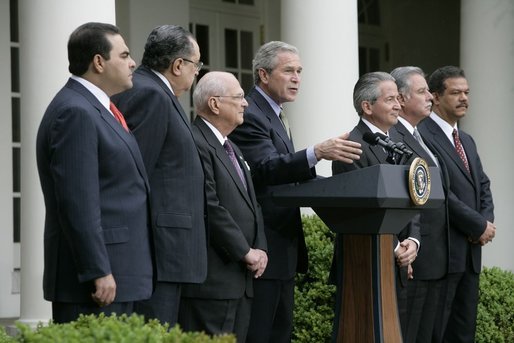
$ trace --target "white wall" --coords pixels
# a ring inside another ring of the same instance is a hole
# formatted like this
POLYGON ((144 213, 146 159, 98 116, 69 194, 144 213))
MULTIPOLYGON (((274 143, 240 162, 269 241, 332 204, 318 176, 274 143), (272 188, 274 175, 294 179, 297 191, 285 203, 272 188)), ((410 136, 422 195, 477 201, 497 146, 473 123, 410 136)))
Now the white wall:
POLYGON ((12 166, 11 99, 11 84, 9 80, 11 79, 10 50, 10 14, 8 1, 0 1, 0 60, 5 62, 0 63, 0 80, 4 80, 0 84, 0 112, 2 115, 2 125, 0 125, 0 159, 2 162, 2 168, 0 168, 0 279, 0 317, 15 317, 19 315, 19 294, 11 294, 12 282, 12 276, 14 265, 13 233, 12 166))

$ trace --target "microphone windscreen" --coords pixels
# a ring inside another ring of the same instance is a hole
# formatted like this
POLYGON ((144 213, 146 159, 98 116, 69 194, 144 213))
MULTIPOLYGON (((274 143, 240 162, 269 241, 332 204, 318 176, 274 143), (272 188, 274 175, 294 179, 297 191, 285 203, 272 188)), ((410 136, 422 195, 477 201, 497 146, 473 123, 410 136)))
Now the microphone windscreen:
POLYGON ((377 139, 378 137, 374 134, 370 132, 365 132, 363 135, 363 140, 369 144, 373 146, 377 144, 377 139))

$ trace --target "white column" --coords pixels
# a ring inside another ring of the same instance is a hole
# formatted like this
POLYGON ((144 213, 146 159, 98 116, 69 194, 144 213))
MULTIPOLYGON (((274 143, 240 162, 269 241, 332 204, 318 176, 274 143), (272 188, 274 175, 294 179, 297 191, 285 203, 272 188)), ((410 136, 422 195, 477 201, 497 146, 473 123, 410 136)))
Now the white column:
POLYGON ((42 116, 51 99, 64 84, 68 78, 67 41, 72 31, 81 24, 92 21, 115 23, 115 0, 49 0, 45 1, 33 0, 19 1, 20 29, 20 38, 21 106, 21 135, 22 139, 21 158, 21 303, 20 320, 26 323, 35 324, 40 321, 45 322, 51 317, 51 305, 43 299, 42 285, 43 265, 43 236, 45 209, 37 172, 35 151, 37 130, 42 116))
POLYGON ((469 111, 462 123, 463 128, 472 134, 477 144, 484 168, 491 180, 494 200, 497 231, 495 240, 483 248, 483 264, 487 266, 498 266, 505 269, 514 270, 514 255, 513 251, 514 233, 512 226, 514 219, 512 196, 514 189, 512 178, 514 167, 514 155, 512 151, 512 137, 514 130, 514 116, 512 110, 512 101, 514 94, 514 0, 461 0, 461 66, 464 70, 471 90, 469 111))
MULTIPOLYGON (((358 78, 358 38, 357 1, 323 0, 282 0, 281 15, 281 40, 296 46, 299 50, 303 68, 300 92, 295 102, 286 105, 296 150, 301 149, 351 130, 357 123, 358 117, 353 107, 353 88, 358 78)), ((318 164, 317 171, 319 175, 331 176, 331 164, 325 161, 318 164)))

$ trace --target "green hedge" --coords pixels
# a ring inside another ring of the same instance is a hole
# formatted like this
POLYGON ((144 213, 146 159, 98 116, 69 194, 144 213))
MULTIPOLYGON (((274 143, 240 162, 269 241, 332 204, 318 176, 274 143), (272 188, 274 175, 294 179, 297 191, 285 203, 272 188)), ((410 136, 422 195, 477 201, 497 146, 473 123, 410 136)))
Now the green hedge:
MULTIPOLYGON (((304 216, 303 220, 307 246, 309 250, 309 274, 297 277, 297 286, 295 292, 295 303, 293 343, 330 342, 332 326, 335 288, 327 283, 328 273, 332 257, 334 236, 317 216, 304 216)), ((514 274, 496 267, 483 269, 480 279, 480 288, 477 323, 476 342, 483 343, 514 343, 514 274)))
MULTIPOLYGON (((47 327, 40 327, 35 331, 22 324, 16 324, 22 334, 16 338, 8 337, 0 327, 0 343, 9 343, 24 342, 31 343, 80 342, 115 343, 119 342, 186 343, 235 343, 235 336, 210 337, 202 333, 185 333, 176 327, 170 330, 154 321, 145 324, 141 316, 117 316, 107 317, 101 314, 99 317, 91 316, 82 316, 75 322, 67 324, 51 324, 47 327)), ((298 275, 295 293, 294 326, 293 343, 330 342, 332 329, 335 286, 326 284, 332 259, 334 234, 327 228, 317 216, 304 216, 303 220, 307 246, 309 250, 310 266, 308 275, 298 275)), ((483 269, 480 280, 480 296, 478 310, 476 342, 483 343, 514 343, 514 274, 494 267, 483 269)))
POLYGON ((26 325, 19 323, 15 324, 21 333, 14 339, 0 333, 0 343, 11 343, 15 342, 32 343, 121 343, 136 343, 140 342, 157 343, 236 343, 235 335, 226 335, 211 337, 203 333, 184 333, 176 326, 168 331, 168 325, 162 325, 156 320, 145 323, 142 316, 135 315, 107 316, 100 314, 99 316, 91 315, 81 315, 76 321, 65 324, 55 324, 51 323, 47 326, 39 326, 35 331, 26 325))

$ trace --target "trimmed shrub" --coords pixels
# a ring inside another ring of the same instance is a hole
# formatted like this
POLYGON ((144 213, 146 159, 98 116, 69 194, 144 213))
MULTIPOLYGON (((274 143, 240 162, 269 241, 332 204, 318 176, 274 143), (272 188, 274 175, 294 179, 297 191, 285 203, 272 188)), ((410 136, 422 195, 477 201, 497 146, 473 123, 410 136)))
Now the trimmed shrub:
POLYGON ((226 335, 211 337, 203 333, 184 333, 177 325, 168 331, 168 325, 162 325, 156 320, 145 323, 143 317, 135 314, 130 316, 124 315, 118 316, 114 314, 110 316, 101 315, 82 315, 75 321, 64 324, 57 324, 51 323, 47 326, 40 326, 35 330, 24 324, 19 323, 15 324, 21 333, 16 338, 16 342, 33 343, 81 343, 85 342, 98 343, 135 343, 139 342, 160 343, 236 343, 234 335, 226 335))
MULTIPOLYGON (((309 272, 305 275, 298 275, 296 281, 293 338, 293 343, 330 342, 334 315, 333 311, 335 295, 335 286, 327 284, 328 276, 332 260, 334 235, 316 215, 302 217, 305 237, 309 254, 309 272)), ((514 273, 495 267, 491 268, 483 268, 480 278, 480 287, 477 322, 476 342, 483 343, 514 343, 514 273)))
POLYGON ((483 268, 480 278, 480 285, 476 337, 476 341, 486 343, 492 342, 499 343, 503 342, 508 343, 514 342, 514 273, 502 270, 496 266, 491 268, 483 268))
POLYGON ((299 274, 296 279, 295 296, 295 305, 294 312, 292 341, 296 343, 305 342, 330 342, 334 315, 335 285, 331 285, 327 282, 331 265, 333 252, 333 245, 335 234, 331 232, 325 224, 316 216, 304 216, 302 218, 307 248, 309 253, 309 271, 306 275, 299 274))
POLYGON ((0 326, 0 343, 15 343, 16 341, 15 339, 7 334, 4 327, 2 326, 0 326))

